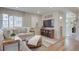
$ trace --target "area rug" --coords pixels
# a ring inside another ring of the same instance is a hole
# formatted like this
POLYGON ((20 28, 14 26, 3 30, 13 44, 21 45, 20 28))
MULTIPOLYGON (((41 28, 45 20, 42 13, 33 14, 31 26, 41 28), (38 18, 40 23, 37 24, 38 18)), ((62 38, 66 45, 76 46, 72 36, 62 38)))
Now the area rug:
POLYGON ((46 37, 42 36, 42 46, 38 48, 30 49, 33 51, 43 51, 53 44, 57 43, 56 42, 56 40, 46 37))

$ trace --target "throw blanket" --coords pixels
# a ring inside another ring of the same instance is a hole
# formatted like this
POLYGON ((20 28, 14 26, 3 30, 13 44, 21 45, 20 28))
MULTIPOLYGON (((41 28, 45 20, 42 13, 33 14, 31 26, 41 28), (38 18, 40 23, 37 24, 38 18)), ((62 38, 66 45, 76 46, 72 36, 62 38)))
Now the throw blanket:
POLYGON ((28 42, 28 44, 32 45, 37 46, 37 44, 41 37, 40 35, 35 35, 35 36, 31 38, 28 42))

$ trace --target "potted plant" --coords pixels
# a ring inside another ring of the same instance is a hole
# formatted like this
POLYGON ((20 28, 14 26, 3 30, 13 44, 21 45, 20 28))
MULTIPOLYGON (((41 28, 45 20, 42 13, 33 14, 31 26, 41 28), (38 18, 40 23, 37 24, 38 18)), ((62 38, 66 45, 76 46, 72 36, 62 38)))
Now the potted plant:
POLYGON ((14 39, 16 35, 16 33, 14 32, 10 35, 12 39, 14 39))

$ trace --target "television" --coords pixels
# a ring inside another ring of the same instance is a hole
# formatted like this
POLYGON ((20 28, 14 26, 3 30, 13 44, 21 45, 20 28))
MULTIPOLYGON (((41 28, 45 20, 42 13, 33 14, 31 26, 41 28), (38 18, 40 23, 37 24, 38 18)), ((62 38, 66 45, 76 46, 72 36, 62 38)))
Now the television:
POLYGON ((53 20, 44 20, 43 23, 43 27, 53 27, 53 20))

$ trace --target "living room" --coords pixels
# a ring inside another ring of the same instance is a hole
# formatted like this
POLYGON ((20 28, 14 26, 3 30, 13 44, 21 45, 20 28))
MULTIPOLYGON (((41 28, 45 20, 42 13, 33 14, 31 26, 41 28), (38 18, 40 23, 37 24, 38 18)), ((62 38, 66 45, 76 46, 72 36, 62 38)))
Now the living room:
MULTIPOLYGON (((67 8, 61 7, 51 7, 53 8, 47 7, 0 7, 0 28, 1 28, 0 32, 1 44, 0 42, 1 51, 52 51, 50 50, 55 51, 65 51, 65 49, 64 45, 66 45, 65 42, 66 42, 65 39, 65 37, 66 39, 69 33, 71 36, 71 30, 72 32, 71 28, 67 29, 69 28, 65 26, 67 26, 65 22, 69 19, 70 21, 70 18, 74 20, 75 16, 72 16, 72 14, 76 14, 74 10, 78 9, 76 7, 75 9, 71 7, 69 8, 65 7, 67 8), (16 40, 11 40, 11 39, 15 39, 16 40), (65 16, 67 15, 70 17, 65 16)), ((70 25, 70 22, 68 26, 72 27, 74 25, 70 25)))

